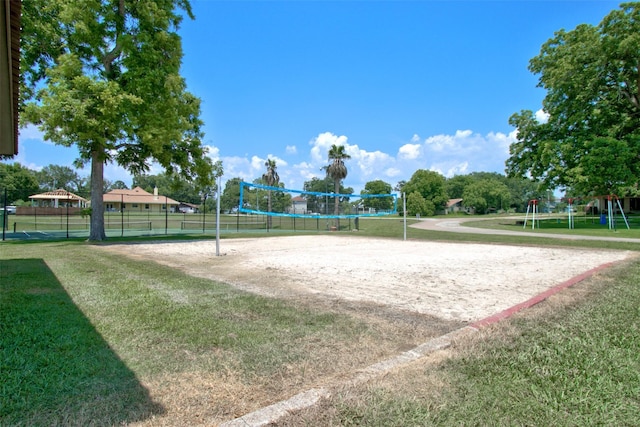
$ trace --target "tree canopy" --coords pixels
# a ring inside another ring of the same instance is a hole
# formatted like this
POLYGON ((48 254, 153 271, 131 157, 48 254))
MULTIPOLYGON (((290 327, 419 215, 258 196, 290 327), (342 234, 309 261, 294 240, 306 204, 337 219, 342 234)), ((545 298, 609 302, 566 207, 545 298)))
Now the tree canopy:
POLYGON ((200 100, 186 90, 186 83, 179 73, 182 56, 181 40, 177 33, 182 17, 180 9, 193 18, 188 0, 143 1, 139 2, 99 0, 72 2, 61 0, 31 0, 24 5, 22 20, 22 59, 23 93, 26 103, 23 118, 38 125, 46 139, 65 146, 77 146, 80 154, 77 165, 91 164, 91 221, 90 240, 104 240, 103 169, 106 162, 116 162, 135 175, 148 172, 150 161, 156 161, 169 173, 196 180, 203 187, 211 183, 212 165, 201 142, 200 100))
POLYGON ((418 214, 425 215, 433 215, 437 209, 444 207, 449 200, 445 187, 445 177, 436 172, 420 169, 413 174, 408 182, 402 187, 402 191, 406 193, 407 197, 407 210, 410 215, 418 214), (415 192, 425 201, 423 202, 420 198, 410 195, 415 192), (415 201, 416 211, 410 207, 414 206, 415 201))
MULTIPOLYGON (((306 197, 308 210, 318 213, 327 214, 335 211, 336 197, 321 196, 310 194, 304 194, 305 199, 306 197)), ((321 179, 314 176, 311 180, 304 182, 303 187, 304 191, 319 193, 329 193, 332 191, 333 179, 328 175, 321 179)), ((344 187, 342 183, 340 183, 338 189, 338 193, 344 196, 337 197, 337 203, 339 204, 348 201, 349 197, 343 195, 348 194, 353 194, 354 190, 350 187, 344 187)))
POLYGON ((86 179, 80 177, 76 171, 70 167, 51 164, 36 172, 36 177, 39 183, 40 191, 50 191, 62 188, 77 194, 85 192, 86 179))
POLYGON ((508 187, 497 179, 493 178, 486 178, 474 181, 465 187, 463 194, 463 206, 474 208, 477 213, 483 214, 488 213, 491 209, 500 210, 510 205, 510 192, 508 187))
POLYGON ((231 211, 235 210, 239 207, 240 201, 240 183, 242 182, 242 178, 236 177, 228 180, 225 184, 224 190, 222 191, 221 200, 221 210, 231 211))
POLYGON ((28 201, 30 196, 39 193, 39 185, 34 172, 18 163, 8 164, 0 163, 0 187, 2 191, 0 194, 0 202, 5 203, 5 195, 7 204, 13 204, 19 201, 28 201))
POLYGON ((542 106, 549 120, 539 121, 531 110, 524 110, 511 116, 509 123, 517 128, 517 141, 511 145, 507 168, 510 176, 525 176, 540 181, 545 188, 570 188, 581 194, 613 194, 638 183, 640 166, 640 2, 624 3, 604 18, 598 26, 583 24, 570 31, 560 30, 542 46, 539 55, 530 60, 529 70, 540 77, 538 86, 547 90, 542 106))
MULTIPOLYGON (((374 180, 366 183, 362 192, 362 194, 374 195, 377 194, 392 194, 392 186, 389 184, 381 180, 374 180)), ((383 198, 363 198, 362 202, 365 208, 372 208, 378 210, 389 210, 393 208, 394 199, 390 197, 383 198)))

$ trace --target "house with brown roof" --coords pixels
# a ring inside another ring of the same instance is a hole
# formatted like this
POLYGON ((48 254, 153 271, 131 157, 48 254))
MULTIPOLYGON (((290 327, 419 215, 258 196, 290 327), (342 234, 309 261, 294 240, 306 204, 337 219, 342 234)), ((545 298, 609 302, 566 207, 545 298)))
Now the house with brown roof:
POLYGON ((103 199, 105 210, 110 211, 142 212, 157 213, 165 213, 169 208, 169 212, 175 212, 180 203, 166 196, 159 195, 156 187, 153 194, 144 190, 140 187, 136 187, 133 189, 115 189, 103 195, 103 199))
POLYGON ((37 207, 48 207, 57 208, 64 207, 83 208, 87 206, 88 200, 64 189, 59 189, 42 193, 30 196, 29 197, 32 201, 32 206, 37 207))
POLYGON ((89 204, 88 200, 64 189, 55 190, 29 196, 31 202, 31 206, 20 206, 16 208, 16 215, 60 215, 77 214, 89 204))
POLYGON ((305 214, 307 211, 307 200, 300 196, 296 196, 298 197, 293 197, 291 200, 292 203, 289 209, 289 213, 294 214, 305 214))
POLYGON ((463 210, 464 209, 462 204, 463 200, 462 198, 457 198, 453 199, 449 199, 444 209, 444 214, 455 213, 463 210))

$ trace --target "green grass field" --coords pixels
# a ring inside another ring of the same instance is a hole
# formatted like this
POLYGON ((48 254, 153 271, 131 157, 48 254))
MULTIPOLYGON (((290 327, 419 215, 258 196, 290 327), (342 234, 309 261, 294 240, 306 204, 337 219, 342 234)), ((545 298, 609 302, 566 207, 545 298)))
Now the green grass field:
MULTIPOLYGON (((344 302, 319 306, 301 301, 282 301, 242 292, 234 288, 153 263, 111 254, 78 239, 39 242, 30 240, 0 242, 0 425, 180 425, 211 424, 230 419, 291 395, 336 380, 461 325, 385 311, 380 307, 360 307, 344 302)), ((640 288, 640 261, 633 259, 585 282, 544 303, 482 332, 476 338, 456 343, 454 347, 372 383, 340 389, 318 407, 293 414, 279 425, 358 425, 387 426, 466 425, 634 425, 640 417, 640 288)), ((636 242, 562 241, 539 237, 492 236, 438 232, 408 228, 408 239, 592 247, 638 251, 636 242)), ((402 219, 362 219, 358 236, 402 238, 402 219)), ((113 239, 152 242, 165 236, 113 239)), ((261 237, 264 232, 242 234, 242 237, 261 237)))
POLYGON ((530 216, 525 227, 524 216, 516 219, 510 216, 494 216, 487 219, 479 218, 463 222, 466 226, 514 231, 525 231, 533 234, 538 233, 574 234, 604 237, 617 237, 640 238, 640 218, 633 216, 624 218, 617 216, 614 221, 614 228, 609 228, 608 218, 602 225, 600 217, 580 215, 574 217, 573 228, 569 229, 569 221, 567 215, 549 215, 543 214, 538 217, 538 221, 534 224, 530 216))

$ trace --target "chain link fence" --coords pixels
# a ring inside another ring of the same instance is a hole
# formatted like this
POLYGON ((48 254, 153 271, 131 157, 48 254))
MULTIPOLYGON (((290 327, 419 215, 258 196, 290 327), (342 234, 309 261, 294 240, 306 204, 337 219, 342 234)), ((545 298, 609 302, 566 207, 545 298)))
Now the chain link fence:
MULTIPOLYGON (((229 233, 283 231, 325 231, 336 225, 335 221, 319 218, 305 218, 273 217, 268 221, 267 215, 234 213, 220 215, 219 221, 215 211, 203 211, 203 206, 178 202, 164 196, 146 194, 124 195, 105 195, 103 212, 106 237, 153 236, 164 235, 215 234, 218 223, 221 233, 229 233)), ((20 201, 11 204, 8 199, 6 190, 0 189, 0 224, 2 224, 2 240, 23 239, 33 239, 88 238, 90 233, 91 210, 88 196, 69 193, 33 195, 27 203, 20 201)), ((342 220, 341 229, 351 229, 352 224, 351 220, 342 220)))

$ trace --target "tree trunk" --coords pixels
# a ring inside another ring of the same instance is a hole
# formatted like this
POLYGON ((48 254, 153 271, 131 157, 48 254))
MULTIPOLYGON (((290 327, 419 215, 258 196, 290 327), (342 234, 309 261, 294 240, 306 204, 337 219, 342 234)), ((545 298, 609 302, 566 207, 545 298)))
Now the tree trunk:
POLYGON ((91 153, 92 158, 91 163, 91 205, 90 228, 90 232, 89 241, 101 241, 106 240, 106 236, 104 226, 104 214, 103 191, 103 183, 104 179, 103 175, 104 163, 100 158, 99 153, 95 151, 91 153))
MULTIPOLYGON (((340 189, 340 180, 338 179, 334 181, 334 192, 336 195, 334 199, 334 213, 335 215, 339 215, 339 198, 338 194, 340 189)), ((335 218, 336 227, 336 231, 339 231, 339 218, 335 218)))
POLYGON ((272 223, 272 218, 270 214, 272 209, 271 190, 268 190, 268 209, 269 215, 267 215, 267 228, 270 229, 271 229, 272 223))

